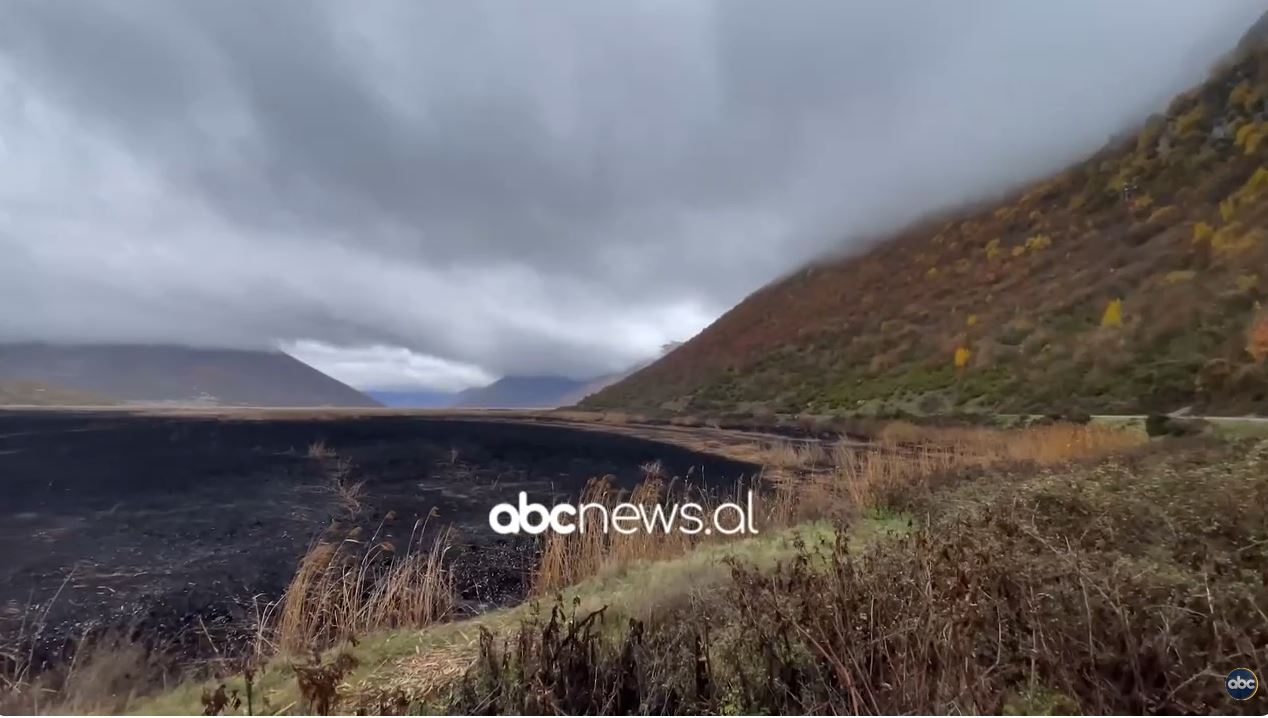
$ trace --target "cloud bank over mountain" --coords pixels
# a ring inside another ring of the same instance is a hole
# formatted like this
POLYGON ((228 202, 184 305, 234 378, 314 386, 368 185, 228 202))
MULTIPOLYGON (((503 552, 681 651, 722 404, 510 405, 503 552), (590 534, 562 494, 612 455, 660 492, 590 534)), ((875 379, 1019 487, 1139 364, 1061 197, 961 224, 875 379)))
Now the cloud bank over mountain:
POLYGON ((924 212, 974 199, 1061 167, 1158 108, 1231 46, 1262 9, 1260 2, 875 2, 720 0, 713 2, 375 2, 14 2, 0 9, 0 340, 167 342, 242 348, 281 346, 354 386, 460 389, 509 373, 589 376, 622 369, 699 330, 752 289, 824 252, 842 249, 924 212))

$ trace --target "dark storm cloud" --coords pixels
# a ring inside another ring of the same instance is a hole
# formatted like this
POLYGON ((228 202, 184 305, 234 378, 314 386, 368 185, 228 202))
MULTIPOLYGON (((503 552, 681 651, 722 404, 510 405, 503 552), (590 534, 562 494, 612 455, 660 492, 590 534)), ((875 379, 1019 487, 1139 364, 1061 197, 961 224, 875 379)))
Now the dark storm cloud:
POLYGON ((824 251, 839 249, 921 213, 1001 190, 1075 160, 1195 81, 1263 10, 1260 2, 841 2, 837 0, 595 3, 577 2, 7 2, 0 6, 0 223, 0 338, 173 341, 258 346, 280 342, 365 384, 460 384, 505 372, 593 373, 618 368, 692 333, 758 285, 824 251))

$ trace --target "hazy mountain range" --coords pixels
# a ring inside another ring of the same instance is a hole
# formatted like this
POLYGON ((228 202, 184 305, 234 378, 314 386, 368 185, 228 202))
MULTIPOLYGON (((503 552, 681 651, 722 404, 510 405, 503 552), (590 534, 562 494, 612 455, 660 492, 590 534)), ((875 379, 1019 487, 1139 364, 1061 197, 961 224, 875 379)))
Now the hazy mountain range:
POLYGON ((581 380, 560 376, 506 376, 487 385, 456 392, 422 389, 370 389, 363 393, 284 353, 276 352, 196 348, 168 345, 62 345, 42 343, 0 344, 0 405, 88 405, 155 404, 221 406, 323 406, 427 408, 550 408, 571 405, 640 368, 581 380))
POLYGON ((166 404, 224 406, 379 406, 377 401, 286 354, 277 352, 195 348, 167 345, 58 345, 39 343, 0 344, 0 404, 166 404))
MULTIPOLYGON (((451 393, 423 390, 367 390, 368 394, 387 406, 429 408, 553 408, 577 404, 589 396, 649 365, 650 360, 635 365, 623 371, 582 379, 553 375, 511 375, 503 377, 487 385, 451 393)), ((680 346, 681 342, 670 342, 661 348, 660 357, 680 346)))

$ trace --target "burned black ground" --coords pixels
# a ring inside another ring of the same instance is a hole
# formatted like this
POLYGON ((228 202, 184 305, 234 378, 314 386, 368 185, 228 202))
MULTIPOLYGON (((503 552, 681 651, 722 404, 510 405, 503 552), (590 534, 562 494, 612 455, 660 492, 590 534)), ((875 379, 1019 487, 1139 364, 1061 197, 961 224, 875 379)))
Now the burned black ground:
POLYGON ((247 639, 257 608, 279 596, 303 553, 319 535, 358 532, 404 546, 425 520, 430 529, 451 525, 457 538, 450 555, 466 611, 507 603, 523 596, 525 571, 533 563, 534 547, 530 541, 505 541, 486 526, 489 507, 525 491, 539 502, 579 492, 590 477, 611 474, 627 486, 641 480, 643 463, 659 460, 670 473, 705 483, 730 483, 753 472, 753 467, 635 438, 552 426, 414 417, 240 420, 112 413, 0 412, 0 605, 5 633, 38 633, 39 652, 55 657, 66 642, 88 631, 123 630, 146 642, 165 642, 167 651, 192 658, 232 648, 247 639), (337 466, 346 484, 361 484, 360 506, 351 512, 331 486, 337 466), (308 447, 321 442, 323 456, 313 456, 308 447))

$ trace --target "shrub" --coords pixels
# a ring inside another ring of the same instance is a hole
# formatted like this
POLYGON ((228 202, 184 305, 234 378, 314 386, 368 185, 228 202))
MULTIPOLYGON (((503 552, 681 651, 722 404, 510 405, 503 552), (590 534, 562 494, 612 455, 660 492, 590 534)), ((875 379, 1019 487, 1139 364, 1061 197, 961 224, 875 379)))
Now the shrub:
POLYGON ((1218 256, 1238 255, 1250 250, 1264 242, 1264 237, 1268 232, 1259 227, 1248 229, 1239 222, 1233 222, 1216 231, 1211 240, 1212 251, 1218 256))
POLYGON ((1209 242, 1215 233, 1213 229, 1207 222, 1196 222, 1193 227, 1193 239, 1194 243, 1209 242))
POLYGON ((1258 88, 1254 87, 1247 81, 1243 80, 1235 86, 1228 96, 1228 105, 1232 106, 1244 112, 1251 112, 1252 105, 1259 97, 1260 93, 1258 88))
POLYGON ((1254 322, 1248 334, 1247 350, 1256 361, 1263 361, 1268 358, 1268 313, 1264 313, 1254 322))
POLYGON ((1206 111, 1203 105, 1197 104, 1189 111, 1176 118, 1175 123, 1175 130, 1177 135, 1183 136, 1190 133, 1198 127, 1206 117, 1206 111))
POLYGON ((1228 198, 1228 202, 1234 207, 1250 203, 1258 199, 1268 188, 1268 170, 1260 166, 1247 180, 1243 185, 1228 198))
POLYGON ((1052 244, 1051 239, 1045 234, 1038 234, 1028 238, 1025 244, 1026 250, 1033 252, 1040 251, 1049 248, 1052 244))
POLYGON ((1168 205, 1157 209, 1152 212, 1148 219, 1149 224, 1167 226, 1174 224, 1181 218, 1182 214, 1180 210, 1174 205, 1168 205))
POLYGON ((1268 122, 1250 122, 1240 128, 1235 135, 1235 144, 1239 147, 1243 149, 1246 154, 1251 154, 1256 151, 1265 138, 1268 138, 1268 122))
POLYGON ((1113 299, 1107 305, 1102 315, 1100 325, 1103 327, 1118 327, 1122 326, 1123 320, 1122 311, 1123 299, 1113 299))

